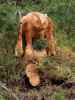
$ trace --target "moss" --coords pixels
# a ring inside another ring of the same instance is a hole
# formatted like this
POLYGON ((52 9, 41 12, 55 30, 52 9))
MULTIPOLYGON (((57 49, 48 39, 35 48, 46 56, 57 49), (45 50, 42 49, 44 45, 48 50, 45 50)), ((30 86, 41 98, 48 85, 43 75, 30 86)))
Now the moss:
POLYGON ((58 91, 60 92, 56 92, 51 96, 51 100, 65 100, 64 92, 62 91, 58 91))

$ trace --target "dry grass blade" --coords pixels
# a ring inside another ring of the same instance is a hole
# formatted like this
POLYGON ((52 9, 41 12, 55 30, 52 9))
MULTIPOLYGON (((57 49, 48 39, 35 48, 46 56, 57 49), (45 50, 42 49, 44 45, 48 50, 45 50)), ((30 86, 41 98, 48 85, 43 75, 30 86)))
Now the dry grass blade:
MULTIPOLYGON (((19 100, 19 99, 16 95, 16 94, 11 91, 13 90, 8 89, 5 85, 4 83, 0 82, 0 88, 1 88, 8 93, 8 95, 13 97, 15 100, 19 100)), ((1 92, 2 92, 2 91, 1 90, 1 92)))

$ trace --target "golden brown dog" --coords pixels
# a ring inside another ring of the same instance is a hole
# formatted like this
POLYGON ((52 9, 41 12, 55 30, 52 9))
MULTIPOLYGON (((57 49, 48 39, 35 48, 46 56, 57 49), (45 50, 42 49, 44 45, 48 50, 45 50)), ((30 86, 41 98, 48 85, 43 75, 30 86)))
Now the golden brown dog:
POLYGON ((25 53, 30 56, 33 56, 34 55, 32 45, 32 38, 40 37, 42 38, 46 38, 48 42, 48 47, 46 49, 47 55, 51 56, 49 55, 55 55, 56 51, 55 50, 55 45, 53 33, 54 27, 52 20, 46 15, 38 12, 32 12, 30 13, 29 13, 21 18, 18 29, 18 38, 15 51, 16 51, 15 54, 16 52, 16 56, 21 55, 25 52, 23 52, 22 43, 22 36, 23 32, 25 34, 26 46, 25 53))

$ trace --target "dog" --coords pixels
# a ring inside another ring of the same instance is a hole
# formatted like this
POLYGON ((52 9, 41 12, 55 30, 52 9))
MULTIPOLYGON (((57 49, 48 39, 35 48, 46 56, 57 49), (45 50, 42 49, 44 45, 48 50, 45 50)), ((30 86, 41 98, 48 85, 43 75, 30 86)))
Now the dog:
POLYGON ((27 14, 21 18, 18 26, 18 37, 16 46, 15 51, 15 55, 17 56, 21 56, 25 53, 28 57, 33 57, 34 55, 34 51, 32 45, 32 38, 38 38, 36 37, 40 38, 39 37, 47 39, 48 45, 46 49, 45 49, 48 56, 55 55, 56 53, 55 47, 54 32, 54 25, 52 19, 50 18, 45 14, 43 14, 39 12, 31 12, 27 14), (22 34, 26 35, 25 36, 26 43, 26 47, 24 51, 23 49, 22 42, 22 34))

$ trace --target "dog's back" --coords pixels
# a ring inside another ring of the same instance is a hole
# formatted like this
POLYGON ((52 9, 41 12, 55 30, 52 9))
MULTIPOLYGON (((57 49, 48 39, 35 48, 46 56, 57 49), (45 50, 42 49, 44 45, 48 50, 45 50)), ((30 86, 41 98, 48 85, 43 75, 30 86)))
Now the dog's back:
POLYGON ((47 28, 49 22, 52 23, 50 19, 47 15, 48 14, 44 14, 37 12, 31 12, 21 18, 20 22, 22 23, 26 23, 26 22, 30 24, 31 24, 32 27, 40 28, 44 28, 42 29, 47 28))

